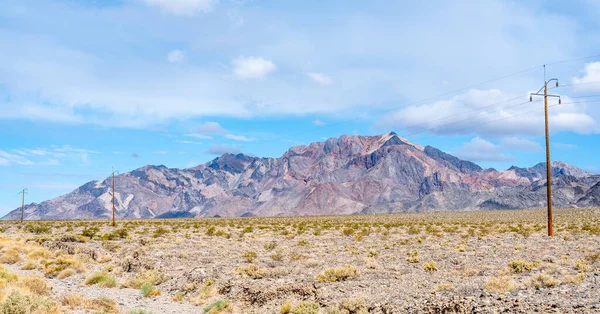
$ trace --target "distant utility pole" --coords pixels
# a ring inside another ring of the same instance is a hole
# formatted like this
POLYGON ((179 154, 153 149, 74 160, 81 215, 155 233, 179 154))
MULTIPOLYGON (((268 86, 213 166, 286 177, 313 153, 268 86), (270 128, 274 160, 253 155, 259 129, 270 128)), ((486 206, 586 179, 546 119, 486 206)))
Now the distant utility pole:
POLYGON ((27 195, 28 191, 25 187, 21 192, 18 193, 21 194, 22 194, 22 210, 21 221, 25 220, 24 219, 24 198, 26 193, 27 195))
POLYGON ((119 174, 118 170, 114 170, 114 168, 113 167, 112 178, 112 224, 113 228, 116 224, 115 223, 115 174, 119 174))
POLYGON ((550 146, 549 137, 548 114, 548 97, 557 97, 559 101, 559 104, 561 104, 561 99, 559 95, 548 95, 548 83, 555 81, 557 87, 559 86, 558 79, 554 78, 546 81, 546 77, 545 64, 544 66, 544 86, 538 90, 538 92, 530 94, 530 103, 533 99, 533 96, 544 96, 545 122, 545 129, 546 151, 547 185, 547 215, 548 223, 547 221, 548 234, 549 238, 553 236, 552 208, 552 199, 551 176, 550 146), (543 94, 539 93, 543 90, 543 94))

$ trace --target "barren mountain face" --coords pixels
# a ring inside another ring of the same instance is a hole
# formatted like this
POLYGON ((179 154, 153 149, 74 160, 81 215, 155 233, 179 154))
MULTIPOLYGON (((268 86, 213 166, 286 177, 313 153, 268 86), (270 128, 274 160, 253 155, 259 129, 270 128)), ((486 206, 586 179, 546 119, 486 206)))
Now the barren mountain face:
MULTIPOLYGON (((505 171, 485 169, 429 146, 423 147, 413 144, 391 132, 377 136, 344 136, 304 146, 291 147, 281 158, 260 158, 243 155, 226 154, 208 163, 190 169, 171 169, 164 166, 146 166, 116 177, 116 216, 129 218, 312 215, 433 211, 479 209, 519 209, 545 206, 546 199, 545 178, 545 164, 541 163, 530 168, 512 167, 505 171)), ((111 210, 111 179, 102 181, 93 181, 64 196, 37 204, 26 205, 25 219, 64 219, 109 217, 111 210)), ((553 162, 552 167, 555 207, 600 206, 599 188, 600 176, 591 175, 564 162, 553 162)), ((4 219, 20 219, 20 208, 8 214, 4 219)))

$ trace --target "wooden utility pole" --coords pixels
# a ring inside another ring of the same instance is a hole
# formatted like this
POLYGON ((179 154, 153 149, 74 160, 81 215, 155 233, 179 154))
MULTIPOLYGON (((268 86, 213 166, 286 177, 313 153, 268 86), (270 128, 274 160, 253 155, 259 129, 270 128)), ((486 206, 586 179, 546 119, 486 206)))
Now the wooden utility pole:
MULTIPOLYGON (((556 77, 544 82, 544 86, 536 93, 530 93, 530 101, 532 101, 532 95, 540 96, 544 96, 545 123, 545 130, 546 152, 547 188, 547 220, 548 236, 552 238, 553 234, 552 207, 552 199, 551 176, 551 171, 550 148, 549 132, 548 117, 548 97, 557 97, 559 100, 559 105, 561 102, 560 95, 548 95, 548 83, 555 81, 556 83, 556 87, 558 87, 558 81, 556 77), (540 95, 540 93, 543 88, 544 93, 540 95)), ((545 64, 544 66, 544 77, 545 75, 545 64)))
POLYGON ((24 219, 24 197, 26 193, 27 195, 27 191, 28 192, 26 188, 25 188, 18 194, 22 194, 22 210, 21 221, 25 220, 24 219))
POLYGON ((112 175, 112 225, 113 227, 116 226, 115 219, 115 173, 119 173, 118 172, 117 170, 113 170, 112 175))

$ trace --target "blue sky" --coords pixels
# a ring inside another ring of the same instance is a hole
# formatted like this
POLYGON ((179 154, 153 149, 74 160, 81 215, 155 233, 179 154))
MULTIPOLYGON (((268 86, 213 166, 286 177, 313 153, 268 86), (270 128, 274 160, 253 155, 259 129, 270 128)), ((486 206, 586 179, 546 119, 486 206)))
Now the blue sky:
POLYGON ((28 187, 27 202, 38 202, 61 195, 91 180, 107 177, 113 166, 124 173, 147 164, 163 164, 169 167, 191 167, 212 159, 225 152, 241 152, 258 156, 280 156, 288 147, 346 134, 371 135, 394 131, 416 143, 433 146, 486 167, 505 169, 512 165, 529 166, 544 160, 543 115, 541 99, 528 103, 527 95, 543 85, 544 76, 541 64, 547 63, 547 77, 557 77, 563 86, 550 90, 563 96, 563 105, 550 107, 553 160, 562 160, 596 173, 599 168, 600 93, 600 57, 579 59, 600 54, 600 6, 597 1, 376 1, 144 0, 77 1, 73 0, 0 1, 0 215, 20 206, 19 189, 28 187), (525 69, 529 71, 491 81, 525 69))

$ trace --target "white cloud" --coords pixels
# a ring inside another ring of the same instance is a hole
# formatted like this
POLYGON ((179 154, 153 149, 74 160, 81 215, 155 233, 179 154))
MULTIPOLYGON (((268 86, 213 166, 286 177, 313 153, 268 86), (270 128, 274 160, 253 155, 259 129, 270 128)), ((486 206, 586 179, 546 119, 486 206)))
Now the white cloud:
POLYGON ((276 65, 272 61, 263 59, 262 57, 238 57, 232 61, 233 70, 233 74, 236 78, 244 80, 247 79, 264 79, 267 75, 276 70, 276 65))
POLYGON ((326 123, 320 120, 317 119, 313 121, 313 124, 317 126, 325 126, 326 124, 326 123))
POLYGON ((208 12, 212 10, 215 5, 220 1, 218 0, 141 0, 148 5, 158 7, 166 12, 178 15, 194 15, 200 12, 208 12))
MULTIPOLYGON (((402 128, 408 130, 407 136, 425 132, 437 135, 455 135, 476 134, 486 137, 527 136, 538 136, 544 134, 544 122, 543 105, 540 99, 530 103, 525 95, 521 98, 515 99, 518 95, 505 93, 495 89, 487 90, 472 89, 465 93, 446 100, 441 100, 428 104, 407 106, 386 116, 377 122, 374 127, 381 130, 398 129, 402 128)), ((558 106, 555 100, 550 100, 549 121, 552 132, 569 131, 585 134, 600 132, 600 127, 591 115, 587 113, 588 109, 584 102, 570 100, 568 97, 563 97, 563 104, 558 106)))
POLYGON ((319 84, 324 86, 331 85, 333 82, 333 80, 328 76, 322 73, 312 72, 311 72, 307 74, 311 79, 319 84))
POLYGON ((168 151, 160 150, 162 151, 158 151, 154 152, 154 154, 165 155, 169 154, 168 153, 168 151))
POLYGON ((466 160, 475 162, 488 161, 486 162, 495 161, 507 161, 514 160, 514 158, 506 155, 501 152, 498 146, 486 140, 476 137, 469 142, 464 143, 458 150, 454 152, 456 156, 466 160))
POLYGON ((536 152, 541 150, 542 148, 539 143, 533 141, 528 139, 515 137, 509 137, 502 140, 500 146, 505 149, 517 150, 521 151, 532 152, 536 152))
POLYGON ((89 154, 100 154, 100 152, 91 150, 73 147, 69 145, 57 146, 54 145, 49 148, 39 148, 31 149, 27 148, 17 149, 13 149, 11 153, 0 150, 0 165, 38 165, 50 166, 60 164, 60 161, 71 161, 74 159, 80 159, 84 164, 88 163, 89 154))
POLYGON ((253 138, 249 138, 245 136, 240 135, 226 134, 225 136, 226 138, 238 141, 243 141, 248 142, 256 140, 253 138))
POLYGON ((227 130, 221 126, 218 122, 212 122, 208 121, 210 122, 205 122, 205 123, 196 128, 196 133, 203 134, 220 134, 227 133, 227 130))
POLYGON ((170 52, 169 53, 167 57, 168 62, 173 63, 179 63, 184 61, 186 57, 185 53, 183 51, 179 50, 174 50, 170 52))
POLYGON ((600 62, 594 62, 585 64, 584 70, 585 74, 581 77, 574 77, 572 80, 573 84, 577 84, 573 87, 577 90, 584 91, 596 91, 600 90, 600 62))
POLYGON ((205 152, 206 154, 217 155, 222 155, 227 153, 234 154, 238 154, 242 151, 238 148, 230 145, 224 144, 211 144, 207 151, 205 152))
POLYGON ((35 163, 27 158, 20 156, 16 154, 12 154, 2 150, 0 150, 0 165, 2 165, 7 166, 12 164, 21 165, 34 165, 35 163))

